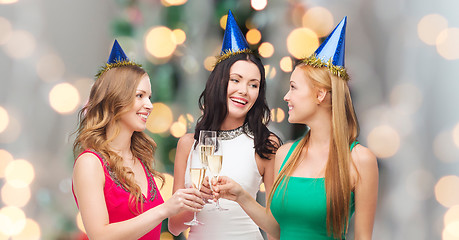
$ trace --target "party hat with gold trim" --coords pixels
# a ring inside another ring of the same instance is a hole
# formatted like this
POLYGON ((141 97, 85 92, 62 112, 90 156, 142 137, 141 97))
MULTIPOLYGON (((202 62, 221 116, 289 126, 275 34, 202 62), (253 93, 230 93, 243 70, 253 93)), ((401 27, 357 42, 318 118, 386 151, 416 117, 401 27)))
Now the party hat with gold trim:
POLYGON ((333 74, 338 76, 346 80, 350 79, 346 73, 344 61, 345 55, 345 40, 347 17, 345 16, 332 32, 319 47, 311 56, 307 58, 302 60, 305 64, 310 65, 314 67, 327 67, 333 74))
POLYGON ((230 9, 227 18, 225 33, 224 34, 222 47, 220 55, 217 59, 217 63, 216 64, 234 55, 241 53, 251 53, 249 46, 243 34, 238 26, 236 21, 230 9))
POLYGON ((96 79, 97 78, 105 72, 112 68, 123 66, 125 66, 132 65, 141 67, 141 65, 129 60, 129 59, 124 52, 117 40, 115 39, 109 58, 105 66, 101 67, 101 68, 96 75, 96 79))

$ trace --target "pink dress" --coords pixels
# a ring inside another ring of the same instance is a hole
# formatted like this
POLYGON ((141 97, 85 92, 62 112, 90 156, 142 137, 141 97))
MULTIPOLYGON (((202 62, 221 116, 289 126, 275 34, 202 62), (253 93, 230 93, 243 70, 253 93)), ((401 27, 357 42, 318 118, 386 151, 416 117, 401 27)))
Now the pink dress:
MULTIPOLYGON (((101 155, 94 151, 90 150, 85 150, 82 154, 88 152, 92 153, 98 157, 104 169, 105 177, 104 193, 109 219, 109 223, 121 222, 132 218, 138 215, 132 212, 136 212, 135 206, 129 207, 129 199, 130 193, 125 190, 115 177, 114 173, 109 170, 108 163, 104 161, 101 155)), ((143 207, 143 211, 146 211, 159 205, 164 202, 154 180, 153 174, 148 171, 147 170, 141 161, 140 161, 144 169, 148 182, 148 196, 142 195, 144 199, 143 207)), ((161 223, 159 225, 139 239, 160 239, 161 229, 161 223)), ((77 206, 79 205, 74 193, 74 195, 77 206)), ((72 186, 72 193, 73 191, 73 184, 72 186)))

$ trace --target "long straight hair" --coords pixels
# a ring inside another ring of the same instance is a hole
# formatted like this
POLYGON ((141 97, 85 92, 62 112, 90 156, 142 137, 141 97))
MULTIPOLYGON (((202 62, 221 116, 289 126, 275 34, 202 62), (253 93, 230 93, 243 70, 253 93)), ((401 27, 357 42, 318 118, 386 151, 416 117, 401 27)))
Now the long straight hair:
POLYGON ((254 104, 248 112, 246 116, 245 121, 252 132, 254 137, 254 144, 255 152, 261 157, 266 159, 277 151, 279 144, 269 139, 270 135, 277 137, 279 142, 281 141, 276 135, 268 130, 267 125, 270 120, 270 113, 266 98, 266 84, 264 67, 260 59, 253 54, 243 53, 239 53, 217 64, 207 80, 205 88, 199 98, 199 107, 203 114, 198 120, 195 129, 194 139, 198 140, 200 130, 220 130, 221 125, 228 113, 227 98, 227 90, 230 74, 230 69, 233 64, 240 60, 252 62, 256 65, 260 72, 261 78, 258 96, 254 104))
MULTIPOLYGON (((131 109, 134 103, 136 89, 141 79, 146 73, 143 69, 137 66, 123 66, 110 69, 101 75, 94 84, 91 90, 88 102, 79 112, 79 124, 76 134, 76 138, 73 147, 74 155, 77 156, 85 150, 92 149, 101 154, 104 159, 107 163, 109 168, 115 175, 124 189, 130 193, 129 205, 132 212, 136 214, 143 212, 143 199, 140 187, 135 183, 134 173, 130 169, 123 166, 123 159, 109 147, 109 143, 118 136, 120 129, 118 122, 123 114, 131 109), (107 139, 107 128, 110 126, 115 128, 115 134, 111 138, 107 139), (132 211, 134 207, 136 212, 132 211)), ((155 177, 159 177, 164 185, 164 179, 163 175, 153 169, 154 155, 156 148, 156 144, 153 139, 143 132, 134 132, 131 138, 131 145, 130 147, 134 157, 140 159, 149 172, 155 177)))
MULTIPOLYGON (((357 172, 351 157, 350 148, 350 144, 355 141, 359 133, 359 127, 353 106, 348 86, 346 81, 334 75, 326 68, 315 68, 301 63, 296 66, 303 71, 307 78, 311 79, 315 89, 322 88, 331 93, 331 111, 332 115, 329 154, 326 166, 325 175, 325 186, 327 206, 327 232, 334 237, 341 239, 343 235, 347 233, 350 207, 350 203, 352 188, 350 169, 351 164, 357 172)), ((291 175, 302 161, 301 154, 304 148, 307 152, 308 143, 312 129, 310 129, 308 133, 302 138, 282 169, 276 179, 269 195, 268 210, 277 187, 281 185, 286 189, 291 175)))

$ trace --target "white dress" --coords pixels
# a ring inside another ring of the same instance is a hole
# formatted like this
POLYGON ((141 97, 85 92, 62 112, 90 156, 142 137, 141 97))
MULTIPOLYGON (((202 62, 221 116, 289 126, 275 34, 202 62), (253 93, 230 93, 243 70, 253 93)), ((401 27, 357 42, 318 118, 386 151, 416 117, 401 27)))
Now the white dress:
MULTIPOLYGON (((188 238, 188 240, 264 240, 258 227, 236 202, 224 199, 220 199, 220 206, 230 210, 224 211, 218 211, 213 204, 206 204, 201 212, 197 212, 197 219, 204 225, 191 226, 188 238)), ((255 199, 260 185, 262 181, 262 177, 259 173, 255 158, 254 140, 243 132, 241 127, 228 131, 219 131, 218 135, 221 140, 221 149, 223 156, 222 167, 220 175, 229 177, 238 183, 255 199)), ((194 149, 194 143, 187 161, 187 168, 185 176, 185 184, 191 186, 189 172, 191 158, 195 161, 199 161, 198 154, 194 149)))

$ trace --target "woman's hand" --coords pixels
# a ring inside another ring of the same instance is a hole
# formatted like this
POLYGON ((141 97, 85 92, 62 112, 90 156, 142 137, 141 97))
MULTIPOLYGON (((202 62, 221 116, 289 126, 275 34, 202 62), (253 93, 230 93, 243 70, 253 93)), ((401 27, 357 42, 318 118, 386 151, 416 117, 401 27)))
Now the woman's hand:
POLYGON ((213 194, 212 196, 212 191, 211 187, 209 183, 209 178, 207 175, 203 181, 200 191, 202 195, 202 197, 205 202, 209 202, 209 200, 213 200, 214 198, 213 194))
POLYGON ((218 180, 213 179, 212 182, 214 193, 215 198, 223 198, 237 202, 238 202, 245 192, 241 186, 236 182, 230 178, 226 176, 220 176, 218 180))
POLYGON ((175 215, 181 212, 186 211, 199 212, 203 207, 205 203, 202 199, 202 195, 201 192, 194 188, 189 188, 185 189, 180 189, 175 192, 169 200, 164 203, 164 207, 168 212, 168 217, 175 215))

